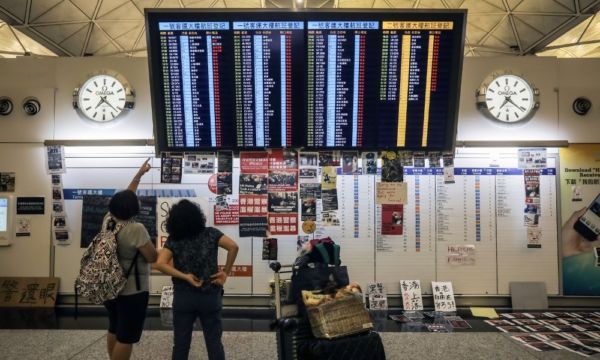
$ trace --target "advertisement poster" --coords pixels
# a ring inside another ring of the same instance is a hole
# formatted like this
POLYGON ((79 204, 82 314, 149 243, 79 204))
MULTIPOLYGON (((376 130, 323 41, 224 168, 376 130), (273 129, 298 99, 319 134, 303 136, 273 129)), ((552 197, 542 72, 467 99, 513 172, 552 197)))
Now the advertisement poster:
POLYGON ((402 157, 400 156, 400 152, 389 151, 385 151, 381 153, 382 165, 382 169, 381 182, 403 182, 403 172, 402 157))
POLYGON ((600 296, 600 267, 596 267, 596 260, 593 249, 600 247, 600 240, 590 241, 573 228, 580 217, 584 215, 591 220, 598 220, 600 215, 587 210, 600 192, 600 144, 572 144, 567 148, 560 148, 561 165, 560 178, 561 197, 562 249, 563 289, 564 295, 600 296), (576 200, 573 195, 576 191, 580 200, 576 200))

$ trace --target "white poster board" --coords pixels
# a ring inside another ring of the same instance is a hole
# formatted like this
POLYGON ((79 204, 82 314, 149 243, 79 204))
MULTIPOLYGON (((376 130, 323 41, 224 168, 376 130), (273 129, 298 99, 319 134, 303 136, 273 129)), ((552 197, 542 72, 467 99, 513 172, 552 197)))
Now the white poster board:
POLYGON ((452 312, 456 311, 456 305, 452 286, 452 282, 439 282, 431 281, 433 294, 435 311, 448 312, 452 312))
POLYGON ((400 280, 400 286, 403 302, 403 307, 404 311, 418 311, 423 310, 423 306, 421 289, 421 285, 419 280, 400 280))

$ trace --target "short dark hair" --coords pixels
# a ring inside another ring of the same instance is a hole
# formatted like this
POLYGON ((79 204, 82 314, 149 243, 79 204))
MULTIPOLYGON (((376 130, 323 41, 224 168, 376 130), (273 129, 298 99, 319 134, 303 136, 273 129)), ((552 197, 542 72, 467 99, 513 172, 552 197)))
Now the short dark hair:
POLYGON ((120 220, 128 220, 135 216, 139 214, 140 208, 139 201, 134 191, 128 190, 124 190, 118 192, 112 196, 109 205, 109 210, 111 214, 120 220))
POLYGON ((203 232, 206 227, 206 217, 199 205, 186 199, 182 199, 177 204, 173 205, 169 213, 166 223, 166 228, 170 238, 175 240, 194 237, 203 232))

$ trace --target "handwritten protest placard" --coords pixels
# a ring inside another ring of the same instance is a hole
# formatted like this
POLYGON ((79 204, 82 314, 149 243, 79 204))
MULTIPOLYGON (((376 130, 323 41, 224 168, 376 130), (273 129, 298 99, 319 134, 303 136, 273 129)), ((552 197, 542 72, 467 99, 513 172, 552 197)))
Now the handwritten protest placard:
POLYGON ((376 190, 376 204, 406 204, 407 200, 407 184, 403 182, 378 182, 376 190))
POLYGON ((453 292, 452 283, 450 282, 432 282, 432 290, 433 294, 435 311, 452 312, 456 311, 456 305, 453 292))
POLYGON ((421 285, 419 280, 400 280, 400 286, 402 295, 403 303, 403 307, 404 311, 416 311, 423 310, 422 296, 421 289, 421 285))
POLYGON ((57 297, 60 279, 52 277, 0 277, 0 307, 54 307, 57 297))

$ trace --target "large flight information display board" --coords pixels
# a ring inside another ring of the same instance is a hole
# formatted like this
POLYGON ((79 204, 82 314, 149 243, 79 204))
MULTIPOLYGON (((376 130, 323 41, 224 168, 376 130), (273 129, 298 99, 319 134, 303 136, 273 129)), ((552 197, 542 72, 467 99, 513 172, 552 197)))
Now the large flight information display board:
POLYGON ((456 134, 466 15, 466 11, 390 12, 374 10, 347 11, 315 10, 284 11, 172 10, 146 10, 146 22, 154 125, 157 151, 191 151, 217 149, 250 149, 303 147, 309 149, 358 149, 453 150, 456 134))

